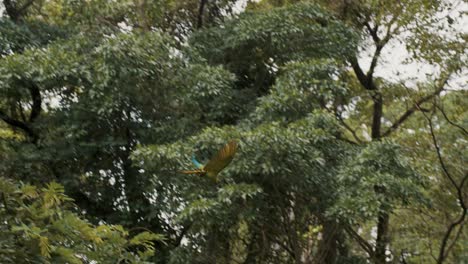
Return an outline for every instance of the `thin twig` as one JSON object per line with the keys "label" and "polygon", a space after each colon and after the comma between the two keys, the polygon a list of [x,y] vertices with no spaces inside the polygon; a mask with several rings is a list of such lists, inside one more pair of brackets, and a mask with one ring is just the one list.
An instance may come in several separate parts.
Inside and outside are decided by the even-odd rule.
{"label": "thin twig", "polygon": [[436,106],[440,111],[448,123],[458,128],[466,135],[468,135],[468,131],[463,127],[455,123],[449,119],[444,110],[440,106],[436,105]]}

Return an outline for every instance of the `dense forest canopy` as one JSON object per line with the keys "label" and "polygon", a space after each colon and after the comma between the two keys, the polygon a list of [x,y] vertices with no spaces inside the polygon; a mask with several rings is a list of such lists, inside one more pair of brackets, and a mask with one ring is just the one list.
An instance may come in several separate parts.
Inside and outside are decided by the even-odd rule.
{"label": "dense forest canopy", "polygon": [[[246,1],[224,0],[114,0],[2,0],[0,6],[0,201],[0,263],[402,263],[467,263],[468,157],[467,67],[466,2],[427,0]],[[238,148],[231,163],[214,178],[181,173],[193,169],[192,155],[204,164],[232,139]],[[418,64],[433,70],[424,77],[389,70],[384,65],[395,65],[402,50],[407,54],[401,70]]]}

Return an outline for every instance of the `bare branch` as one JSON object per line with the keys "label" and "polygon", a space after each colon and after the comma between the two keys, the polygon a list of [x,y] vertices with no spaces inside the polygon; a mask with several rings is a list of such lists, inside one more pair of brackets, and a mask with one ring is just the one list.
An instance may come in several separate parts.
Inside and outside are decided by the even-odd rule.
{"label": "bare branch", "polygon": [[356,131],[351,128],[345,121],[342,117],[338,115],[338,118],[341,124],[351,133],[354,138],[358,143],[362,143],[363,141],[357,136]]}
{"label": "bare branch", "polygon": [[[423,112],[423,114],[428,121],[429,123],[430,132],[434,147],[436,151],[437,156],[442,169],[445,175],[456,189],[460,188],[459,187],[455,180],[449,172],[449,171],[441,154],[440,146],[439,146],[437,138],[436,138],[433,126],[432,119],[429,117]],[[460,191],[462,190],[457,190]]]}
{"label": "bare branch", "polygon": [[372,245],[363,238],[350,226],[345,226],[345,229],[348,234],[356,240],[359,244],[369,255],[369,256],[373,257],[374,253],[374,251]]}
{"label": "bare branch", "polygon": [[369,69],[366,75],[367,75],[368,82],[371,82],[373,78],[373,75],[382,51],[385,46],[389,41],[392,37],[396,29],[395,30],[391,30],[391,28],[396,21],[399,16],[398,14],[397,14],[392,17],[386,28],[385,36],[384,36],[382,40],[378,35],[378,31],[379,25],[375,25],[373,29],[368,22],[364,24],[368,30],[374,42],[376,49],[373,55]]}
{"label": "bare branch", "polygon": [[464,223],[461,223],[458,228],[458,230],[454,238],[451,243],[448,247],[446,251],[449,252],[450,252],[458,240],[461,234],[464,227]]}
{"label": "bare branch", "polygon": [[405,111],[396,122],[394,122],[390,128],[382,134],[382,138],[388,136],[393,132],[399,128],[412,114],[418,110],[422,111],[420,112],[425,112],[426,109],[422,109],[421,106],[424,103],[430,100],[441,93],[444,89],[444,87],[448,80],[449,76],[446,76],[441,82],[434,92],[422,98],[415,102],[414,102],[413,106]]}
{"label": "bare branch", "polygon": [[377,65],[378,59],[380,58],[381,52],[384,46],[383,44],[379,42],[376,46],[376,49],[372,58],[372,60],[368,71],[367,76],[368,79],[372,79]]}
{"label": "bare branch", "polygon": [[448,123],[458,128],[466,135],[468,135],[468,131],[463,127],[451,121],[448,117],[443,109],[438,105],[436,105],[436,108],[438,108]]}
{"label": "bare branch", "polygon": [[377,88],[373,82],[372,80],[369,80],[359,64],[358,59],[355,57],[353,57],[349,59],[351,65],[356,75],[356,76],[363,87],[367,90],[377,90]]}
{"label": "bare branch", "polygon": [[363,23],[366,28],[370,34],[372,38],[375,43],[379,43],[381,40],[378,35],[377,33],[378,29],[378,25],[377,25],[373,27],[370,25],[368,21],[367,21]]}

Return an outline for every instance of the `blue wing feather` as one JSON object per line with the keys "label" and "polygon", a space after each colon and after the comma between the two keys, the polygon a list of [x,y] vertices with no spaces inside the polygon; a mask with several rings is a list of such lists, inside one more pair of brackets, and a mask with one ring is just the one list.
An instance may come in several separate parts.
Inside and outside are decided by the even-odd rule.
{"label": "blue wing feather", "polygon": [[195,155],[192,155],[192,159],[191,159],[193,163],[198,169],[202,169],[204,166],[196,160]]}

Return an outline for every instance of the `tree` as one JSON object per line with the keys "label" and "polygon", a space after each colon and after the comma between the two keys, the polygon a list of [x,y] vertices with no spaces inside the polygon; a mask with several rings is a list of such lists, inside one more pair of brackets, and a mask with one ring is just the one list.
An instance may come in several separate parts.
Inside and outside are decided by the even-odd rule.
{"label": "tree", "polygon": [[[0,113],[3,121],[19,138],[3,139],[2,149],[9,154],[2,161],[1,170],[12,178],[39,184],[48,181],[57,181],[64,185],[67,192],[94,223],[102,221],[131,228],[142,227],[155,232],[162,233],[175,240],[174,233],[149,201],[152,190],[147,178],[143,176],[128,158],[136,145],[148,142],[165,142],[179,136],[187,135],[200,128],[200,124],[191,121],[204,113],[205,122],[217,122],[233,107],[229,99],[232,95],[227,88],[232,79],[231,74],[218,67],[207,66],[194,56],[190,63],[185,62],[186,57],[177,56],[178,48],[168,35],[153,32],[131,35],[117,32],[115,25],[99,28],[97,24],[90,28],[85,18],[73,16],[67,20],[51,23],[53,28],[63,29],[66,35],[54,35],[42,42],[28,42],[32,38],[16,39],[22,34],[10,34],[10,32],[23,30],[32,37],[44,32],[31,32],[32,22],[11,23],[5,20],[9,27],[3,27],[2,38],[5,42],[1,70],[2,107]],[[67,35],[80,30],[84,35],[66,39]],[[158,247],[172,247],[173,240],[166,244],[158,242]],[[103,37],[110,32],[117,33],[118,37]],[[213,101],[211,105],[202,104],[207,100]],[[221,115],[211,109],[222,110]],[[154,133],[147,133],[147,129],[154,129]],[[35,15],[27,18],[34,21]]]}
{"label": "tree", "polygon": [[[415,113],[423,109],[423,104],[431,101],[439,96],[444,91],[451,76],[457,74],[464,67],[460,63],[459,56],[464,53],[462,36],[450,29],[451,17],[447,16],[439,18],[435,14],[454,8],[451,3],[424,1],[398,2],[376,2],[357,2],[338,11],[345,20],[351,20],[357,27],[362,29],[363,34],[368,38],[370,43],[363,47],[367,48],[372,47],[373,51],[369,68],[366,72],[355,57],[350,59],[350,63],[361,86],[370,93],[373,103],[371,130],[371,136],[373,140],[379,140],[383,137],[389,137]],[[439,76],[432,78],[436,86],[429,89],[422,85],[413,90],[403,85],[406,94],[402,96],[396,91],[388,90],[388,96],[400,96],[399,100],[408,96],[411,104],[399,113],[391,112],[394,117],[384,132],[385,125],[381,122],[386,119],[391,120],[393,118],[385,118],[384,107],[390,108],[391,104],[385,101],[397,101],[388,98],[383,91],[387,88],[385,84],[379,84],[375,74],[383,49],[393,40],[401,39],[405,34],[410,36],[406,41],[406,48],[414,54],[413,60],[425,61],[441,68]],[[377,262],[382,263],[386,262],[386,250],[390,241],[389,227],[390,228],[389,216],[383,209],[378,218],[375,256]],[[443,34],[449,32],[459,38],[454,39],[444,39]],[[454,184],[456,191],[460,192],[463,185],[463,179],[461,184]],[[433,27],[438,27],[443,33],[433,33]],[[464,205],[463,199],[458,198],[463,209]],[[436,262],[443,262],[440,256]],[[449,24],[444,24],[446,18]],[[416,90],[417,97],[413,98]],[[436,45],[434,39],[438,40]]]}
{"label": "tree", "polygon": [[[459,20],[454,16],[433,16],[451,8],[450,4],[428,1],[320,1],[306,2],[264,1],[248,4],[245,12],[235,15],[233,11],[234,1],[116,1],[111,5],[105,1],[5,1],[6,16],[0,19],[0,172],[13,180],[41,186],[52,181],[60,183],[89,222],[123,226],[129,230],[145,229],[165,236],[166,241],[155,241],[156,254],[147,261],[166,263],[353,263],[418,262],[459,262],[463,260],[463,243],[466,239],[466,173],[464,169],[465,121],[463,90],[452,90],[454,77],[466,68],[464,37],[452,32],[453,38],[445,38],[433,29],[449,29]],[[379,74],[386,49],[398,40],[405,44],[413,60],[439,67],[438,75],[410,86],[403,77],[397,81]],[[177,173],[190,167],[189,161],[192,154],[206,159],[232,138],[239,142],[240,149],[231,165],[220,174],[221,181],[216,185],[206,179]],[[366,51],[371,51],[368,68],[363,62]],[[104,248],[95,254],[107,254]],[[424,224],[430,216],[431,225]]]}

